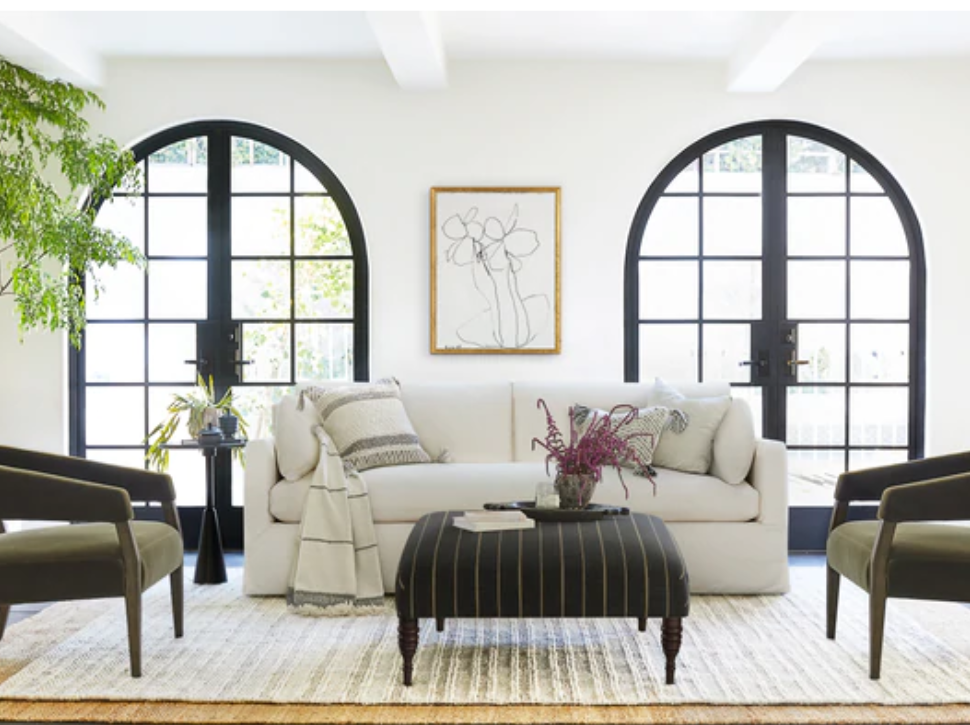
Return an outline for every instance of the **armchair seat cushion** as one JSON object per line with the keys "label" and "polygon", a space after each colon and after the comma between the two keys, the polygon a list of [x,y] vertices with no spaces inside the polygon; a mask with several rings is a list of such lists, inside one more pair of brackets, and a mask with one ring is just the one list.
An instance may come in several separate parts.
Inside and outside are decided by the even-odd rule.
{"label": "armchair seat cushion", "polygon": [[[78,524],[67,526],[55,526],[0,535],[0,603],[11,602],[21,603],[119,596],[124,595],[122,558],[116,526],[112,524]],[[131,524],[141,558],[142,586],[145,590],[182,565],[183,549],[181,537],[174,528],[165,523],[134,520]]]}
{"label": "armchair seat cushion", "polygon": [[[970,601],[970,528],[960,525],[933,523],[902,523],[897,526],[890,555],[888,574],[888,596],[919,599]],[[828,562],[831,567],[868,592],[870,585],[871,556],[879,529],[879,521],[861,521],[842,524],[831,533],[827,545]]]}

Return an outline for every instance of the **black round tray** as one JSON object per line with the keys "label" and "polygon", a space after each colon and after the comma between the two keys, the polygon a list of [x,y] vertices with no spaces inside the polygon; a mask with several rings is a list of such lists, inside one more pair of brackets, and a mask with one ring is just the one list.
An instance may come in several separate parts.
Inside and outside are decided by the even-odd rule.
{"label": "black round tray", "polygon": [[515,510],[523,512],[528,517],[538,521],[561,522],[575,522],[599,520],[607,516],[629,515],[629,508],[611,505],[590,504],[584,509],[568,509],[536,508],[534,501],[512,501],[514,502],[490,503],[484,504],[484,510]]}

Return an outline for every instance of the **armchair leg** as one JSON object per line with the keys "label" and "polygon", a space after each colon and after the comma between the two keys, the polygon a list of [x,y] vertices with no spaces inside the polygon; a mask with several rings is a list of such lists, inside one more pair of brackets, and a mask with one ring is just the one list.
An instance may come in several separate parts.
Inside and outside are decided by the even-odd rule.
{"label": "armchair leg", "polygon": [[11,605],[0,605],[0,640],[2,640],[5,630],[8,619],[9,614]]}
{"label": "armchair leg", "polygon": [[131,676],[135,678],[141,677],[141,627],[142,623],[141,600],[141,591],[126,591],[125,597],[128,632]]}
{"label": "armchair leg", "polygon": [[184,572],[183,567],[180,567],[170,574],[171,601],[173,614],[174,632],[176,638],[182,638],[184,631]]}
{"label": "armchair leg", "polygon": [[884,628],[887,598],[884,582],[880,588],[874,581],[870,595],[870,678],[876,680],[880,678],[881,663],[883,644]]}
{"label": "armchair leg", "polygon": [[827,585],[826,590],[827,612],[826,633],[827,639],[835,639],[838,611],[841,576],[839,572],[827,565]]}

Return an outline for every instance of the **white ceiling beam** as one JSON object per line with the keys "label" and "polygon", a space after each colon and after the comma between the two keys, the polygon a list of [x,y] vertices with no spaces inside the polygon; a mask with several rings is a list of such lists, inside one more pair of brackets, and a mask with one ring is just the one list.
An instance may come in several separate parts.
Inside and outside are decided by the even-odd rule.
{"label": "white ceiling beam", "polygon": [[436,14],[427,11],[394,12],[388,11],[367,11],[368,20],[381,48],[384,58],[400,88],[411,91],[441,90],[447,87],[447,61]]}
{"label": "white ceiling beam", "polygon": [[11,61],[47,77],[60,79],[85,88],[98,88],[104,84],[104,62],[100,55],[83,45],[58,18],[56,13],[32,12],[0,12],[0,54]]}
{"label": "white ceiling beam", "polygon": [[762,21],[739,45],[729,64],[727,89],[731,92],[768,93],[775,91],[823,44],[830,38],[844,21],[847,12],[774,12],[764,14]]}

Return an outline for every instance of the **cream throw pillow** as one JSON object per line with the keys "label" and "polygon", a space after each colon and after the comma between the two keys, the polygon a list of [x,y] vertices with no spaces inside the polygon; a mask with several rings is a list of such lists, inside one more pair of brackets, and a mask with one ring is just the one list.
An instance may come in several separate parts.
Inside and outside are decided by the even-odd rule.
{"label": "cream throw pillow", "polygon": [[688,398],[669,386],[662,379],[657,378],[653,389],[648,396],[649,405],[677,409],[684,414],[687,424],[682,432],[672,431],[662,437],[654,454],[654,464],[658,466],[691,473],[707,474],[711,467],[713,456],[713,443],[720,424],[731,405],[731,396],[721,396],[706,398]]}
{"label": "cream throw pillow", "polygon": [[[634,460],[626,459],[621,462],[624,467],[633,469],[636,475],[644,476],[650,474],[650,467],[654,459],[654,454],[663,432],[668,426],[671,412],[667,407],[658,406],[638,410],[638,415],[619,429],[618,433],[629,442],[645,469]],[[577,403],[572,409],[578,433],[583,434],[595,420],[609,416],[609,411],[588,407]],[[616,412],[611,418],[611,425],[623,419],[629,412]]]}
{"label": "cream throw pillow", "polygon": [[315,469],[319,460],[320,443],[313,431],[314,426],[318,425],[318,417],[315,408],[311,405],[301,407],[299,398],[294,395],[286,395],[273,408],[273,432],[277,456],[277,464],[280,474],[288,481],[296,481]]}
{"label": "cream throw pillow", "polygon": [[422,447],[401,400],[400,387],[396,380],[385,380],[369,385],[353,385],[304,391],[305,397],[313,401],[325,430],[332,439],[345,463],[359,471],[377,467],[431,462],[431,458]]}
{"label": "cream throw pillow", "polygon": [[757,443],[754,430],[752,412],[747,402],[739,398],[734,398],[716,433],[713,444],[713,460],[710,473],[728,483],[734,485],[744,483],[751,468]]}

